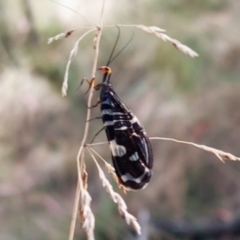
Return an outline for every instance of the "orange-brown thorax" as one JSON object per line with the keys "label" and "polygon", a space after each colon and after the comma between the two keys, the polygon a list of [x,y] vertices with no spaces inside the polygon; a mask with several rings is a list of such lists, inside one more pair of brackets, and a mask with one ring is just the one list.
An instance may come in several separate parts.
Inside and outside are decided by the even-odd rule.
{"label": "orange-brown thorax", "polygon": [[111,68],[106,66],[103,66],[97,69],[100,70],[104,73],[108,75],[110,75],[112,73]]}

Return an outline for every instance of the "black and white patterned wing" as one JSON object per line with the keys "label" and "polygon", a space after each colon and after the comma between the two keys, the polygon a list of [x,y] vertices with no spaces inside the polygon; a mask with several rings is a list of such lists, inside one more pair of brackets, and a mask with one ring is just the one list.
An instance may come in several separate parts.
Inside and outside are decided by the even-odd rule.
{"label": "black and white patterned wing", "polygon": [[151,178],[153,158],[151,146],[150,142],[144,130],[137,119],[125,105],[110,86],[109,86],[104,89],[105,93],[100,95],[107,97],[101,99],[102,103],[101,109],[103,117],[103,121],[110,146],[111,153],[114,167],[119,180],[125,187],[136,190],[146,187]]}

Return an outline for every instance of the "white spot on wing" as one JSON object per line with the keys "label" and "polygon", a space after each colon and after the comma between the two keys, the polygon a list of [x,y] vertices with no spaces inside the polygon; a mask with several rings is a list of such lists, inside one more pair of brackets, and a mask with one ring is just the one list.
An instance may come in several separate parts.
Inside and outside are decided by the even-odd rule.
{"label": "white spot on wing", "polygon": [[143,143],[145,151],[146,157],[145,155],[146,164],[149,164],[149,157],[147,144],[145,139],[143,138],[144,143]]}
{"label": "white spot on wing", "polygon": [[139,160],[139,157],[137,152],[136,152],[128,158],[130,159],[128,160],[135,161]]}
{"label": "white spot on wing", "polygon": [[102,104],[106,104],[110,105],[110,103],[111,103],[109,98],[105,99],[105,100],[100,103]]}
{"label": "white spot on wing", "polygon": [[128,173],[125,174],[121,176],[121,178],[123,182],[132,181],[138,183],[138,184],[141,183],[142,180],[147,173],[149,173],[149,169],[147,168],[145,168],[145,170],[143,174],[139,177],[138,178],[134,178],[133,176]]}
{"label": "white spot on wing", "polygon": [[113,112],[113,115],[125,115],[127,113],[117,112]]}
{"label": "white spot on wing", "polygon": [[119,128],[113,128],[116,130],[127,130],[127,126],[123,126]]}
{"label": "white spot on wing", "polygon": [[104,109],[101,111],[103,115],[105,114],[112,115],[112,110],[108,109]]}
{"label": "white spot on wing", "polygon": [[139,121],[135,115],[130,121],[132,124],[136,123],[140,124]]}
{"label": "white spot on wing", "polygon": [[[118,119],[120,120],[106,121],[104,122],[104,126],[112,126],[116,123],[120,123],[120,125],[124,125],[124,120]],[[115,128],[115,130],[126,130],[127,128],[127,126],[123,126],[119,128]]]}
{"label": "white spot on wing", "polygon": [[105,121],[104,124],[104,126],[110,126],[114,125],[113,121]]}
{"label": "white spot on wing", "polygon": [[126,148],[124,146],[120,145],[117,144],[115,140],[111,140],[113,141],[110,141],[110,146],[113,156],[116,156],[121,157],[125,155],[126,153]]}

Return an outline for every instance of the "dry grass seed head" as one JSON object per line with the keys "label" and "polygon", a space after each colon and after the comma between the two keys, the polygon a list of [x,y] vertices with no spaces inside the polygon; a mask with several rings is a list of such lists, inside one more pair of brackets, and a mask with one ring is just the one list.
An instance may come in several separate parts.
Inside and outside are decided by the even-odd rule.
{"label": "dry grass seed head", "polygon": [[165,33],[162,33],[166,31],[162,29],[155,26],[147,27],[149,26],[140,25],[136,25],[136,27],[146,32],[155,34],[156,36],[166,42],[167,41],[172,43],[177,49],[185,54],[190,56],[191,57],[197,57],[198,55],[197,53],[187,46],[183,44],[179,41],[173,38],[172,38]]}
{"label": "dry grass seed head", "polygon": [[76,55],[78,51],[78,48],[79,44],[83,38],[87,36],[90,32],[94,31],[97,28],[93,28],[91,29],[86,32],[79,38],[78,39],[75,43],[74,46],[71,51],[69,57],[66,67],[64,78],[64,81],[62,87],[62,96],[66,96],[67,95],[68,83],[69,70],[72,60]]}
{"label": "dry grass seed head", "polygon": [[48,44],[52,43],[54,41],[61,40],[61,39],[69,37],[71,35],[72,35],[73,32],[77,30],[75,29],[71,30],[70,30],[66,32],[62,33],[59,34],[53,37],[49,38],[48,39]]}
{"label": "dry grass seed head", "polygon": [[129,189],[125,187],[125,186],[121,184],[115,172],[115,170],[112,166],[111,164],[107,163],[107,161],[99,154],[94,149],[90,147],[88,147],[90,151],[91,150],[93,152],[103,161],[108,172],[111,173],[111,174],[113,178],[117,184],[120,190],[121,190],[126,194]]}
{"label": "dry grass seed head", "polygon": [[132,226],[139,235],[141,232],[141,228],[137,221],[137,219],[127,211],[127,206],[123,199],[119,194],[114,191],[112,186],[104,174],[104,173],[98,163],[90,148],[87,148],[97,167],[99,174],[99,176],[103,186],[112,199],[118,206],[118,210],[120,214],[125,220],[127,224]]}
{"label": "dry grass seed head", "polygon": [[86,231],[87,235],[94,235],[93,232],[94,232],[95,224],[95,218],[93,213],[92,212],[90,205],[92,199],[88,192],[83,187],[81,194],[81,203],[80,214],[81,224],[82,228]]}

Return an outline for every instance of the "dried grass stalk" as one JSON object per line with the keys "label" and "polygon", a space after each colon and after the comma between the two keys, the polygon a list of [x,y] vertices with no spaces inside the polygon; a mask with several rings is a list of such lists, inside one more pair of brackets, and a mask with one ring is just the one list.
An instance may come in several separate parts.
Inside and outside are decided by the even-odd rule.
{"label": "dried grass stalk", "polygon": [[75,13],[83,18],[88,22],[89,22],[89,23],[94,25],[95,24],[82,14],[76,11],[70,7],[69,7],[66,5],[65,5],[53,0],[49,0],[59,5],[64,7],[65,8],[66,8]]}
{"label": "dried grass stalk", "polygon": [[166,32],[166,30],[155,26],[151,26],[139,25],[135,25],[136,27],[146,32],[151,33],[161,33]]}
{"label": "dried grass stalk", "polygon": [[233,155],[233,154],[225,152],[221,150],[216,149],[211,147],[205,146],[207,145],[202,145],[196,144],[192,142],[183,141],[171,138],[155,137],[150,137],[151,140],[160,140],[171,141],[184,144],[191,145],[204,150],[210,153],[212,153],[218,157],[222,162],[224,162],[228,160],[236,161],[240,161],[240,158]]}
{"label": "dried grass stalk", "polygon": [[155,31],[156,32],[166,32],[166,30],[155,26],[147,26],[143,25],[129,24],[117,24],[115,25],[106,25],[103,27],[117,27],[115,26],[122,27],[129,27],[127,28],[131,27],[130,28],[136,27],[134,28],[139,28],[147,32],[151,33]]}
{"label": "dried grass stalk", "polygon": [[81,191],[81,203],[82,207],[80,210],[81,225],[84,230],[86,231],[88,238],[89,239],[94,239],[95,218],[91,210],[90,204],[92,199],[87,190],[83,188]]}
{"label": "dried grass stalk", "polygon": [[[95,219],[94,215],[91,210],[90,204],[92,199],[90,195],[87,190],[87,181],[88,175],[86,171],[86,167],[84,162],[77,161],[78,175],[78,183],[75,195],[75,200],[74,205],[71,222],[69,235],[68,240],[73,240],[74,236],[75,229],[77,216],[78,209],[79,207],[80,216],[80,220],[82,228],[84,229],[87,235],[88,239],[93,240],[95,239],[94,236]],[[76,156],[78,160],[79,157],[83,158],[84,154]],[[81,152],[83,148],[80,148],[79,152]],[[80,207],[79,204],[79,200],[80,202]]]}
{"label": "dried grass stalk", "polygon": [[110,196],[114,202],[118,205],[118,210],[120,214],[125,220],[127,224],[132,226],[139,235],[141,234],[141,228],[137,221],[137,219],[127,211],[127,206],[123,199],[118,193],[114,192],[113,188],[109,181],[107,179],[97,161],[95,157],[89,148],[87,148],[97,167],[98,168],[99,176],[102,182],[102,184],[106,191]]}
{"label": "dried grass stalk", "polygon": [[[151,140],[160,140],[171,141],[184,144],[191,145],[206,151],[215,155],[223,162],[230,160],[235,161],[240,161],[240,157],[238,157],[230,153],[214,148],[204,145],[197,144],[192,142],[177,140],[177,139],[161,137],[150,137]],[[108,142],[98,142],[100,143],[88,144],[86,145],[88,146],[94,146],[99,145],[108,144]]]}
{"label": "dried grass stalk", "polygon": [[120,189],[125,193],[131,189],[126,188],[125,186],[121,184],[115,172],[115,170],[112,166],[111,164],[110,164],[99,154],[94,149],[90,147],[87,147],[93,152],[103,161],[108,172],[111,173],[111,174],[113,178],[117,184],[119,188]]}
{"label": "dried grass stalk", "polygon": [[77,30],[75,29],[71,30],[70,30],[66,32],[62,33],[59,34],[55,36],[48,39],[48,44],[52,43],[54,41],[61,40],[61,39],[69,37],[71,35],[72,35],[73,32]]}
{"label": "dried grass stalk", "polygon": [[146,32],[155,34],[156,36],[166,42],[166,41],[171,42],[174,46],[175,47],[180,51],[187,55],[191,56],[192,57],[197,57],[198,55],[197,53],[187,46],[183,44],[179,41],[171,37],[164,33],[163,32],[164,30],[154,26],[150,26],[150,27],[142,25],[136,25],[136,27]]}
{"label": "dried grass stalk", "polygon": [[[82,225],[85,227],[90,227],[89,231],[87,231],[88,239],[94,240],[93,230],[92,227],[94,226],[93,221],[93,216],[90,211],[91,209],[84,208],[83,200],[84,194],[87,201],[87,195],[84,188],[84,179],[82,179],[82,167],[86,164],[83,164],[84,160],[83,155],[84,157],[84,151],[89,129],[89,121],[87,121],[91,116],[91,110],[89,107],[87,110],[85,127],[83,136],[79,150],[77,156],[78,178],[78,182],[74,204],[74,206],[70,228],[69,236],[68,240],[73,240],[76,223],[77,210],[80,203],[80,212],[83,208],[83,214],[86,214],[90,219]],[[79,43],[87,34],[96,29],[97,31],[96,42],[94,48],[94,55],[92,71],[92,79],[94,79],[96,74],[97,63],[99,52],[99,46],[101,37],[102,29],[103,14],[105,5],[105,0],[102,1],[102,6],[99,23],[99,27],[91,29],[79,38],[70,54],[69,60],[67,65],[66,70],[64,81],[62,89],[62,93],[65,97],[67,89],[68,74],[69,68],[72,58],[76,55]],[[93,98],[94,86],[91,86],[88,97],[88,106],[91,106],[92,98]],[[83,215],[83,224],[85,219]]]}
{"label": "dried grass stalk", "polygon": [[192,57],[196,57],[199,56],[196,52],[187,46],[183,44],[179,41],[173,38],[172,38],[165,33],[167,31],[163,29],[156,26],[135,25],[127,24],[118,24],[116,25],[107,25],[104,27],[111,27],[115,26],[124,27],[135,27],[149,33],[155,34],[156,36],[166,42],[167,41],[173,44],[173,46],[183,53]]}
{"label": "dried grass stalk", "polygon": [[[108,171],[109,172],[113,174],[115,174],[115,170],[112,166],[112,165],[107,162],[99,153],[92,148],[87,146],[90,150],[96,154],[104,163],[106,168]],[[107,143],[106,141],[105,143]]]}
{"label": "dried grass stalk", "polygon": [[66,96],[67,95],[68,83],[69,70],[72,60],[76,55],[78,51],[78,46],[81,40],[91,32],[97,29],[95,28],[93,28],[89,30],[82,35],[75,43],[73,48],[70,53],[69,58],[67,63],[64,77],[64,81],[62,87],[62,96]]}

